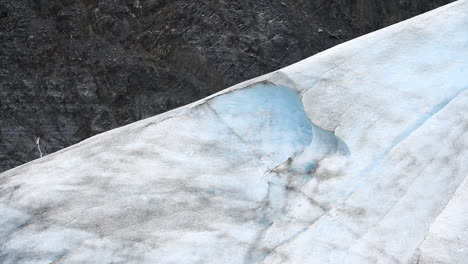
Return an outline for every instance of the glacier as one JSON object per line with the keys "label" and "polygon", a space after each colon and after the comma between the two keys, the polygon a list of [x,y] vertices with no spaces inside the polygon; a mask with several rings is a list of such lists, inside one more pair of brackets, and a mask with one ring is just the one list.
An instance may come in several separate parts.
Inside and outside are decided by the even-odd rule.
{"label": "glacier", "polygon": [[245,82],[189,105],[96,136],[68,148],[0,174],[0,263],[279,263],[465,263],[468,256],[468,85],[468,1],[461,0],[400,23],[345,43],[285,68]]}

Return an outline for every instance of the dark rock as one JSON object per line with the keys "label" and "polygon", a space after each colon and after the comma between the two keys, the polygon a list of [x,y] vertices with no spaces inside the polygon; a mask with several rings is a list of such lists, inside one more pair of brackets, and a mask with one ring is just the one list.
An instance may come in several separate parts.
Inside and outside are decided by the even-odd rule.
{"label": "dark rock", "polygon": [[0,172],[39,157],[35,138],[40,137],[42,153],[48,154],[107,130],[184,105],[239,82],[283,67],[347,40],[426,11],[446,3],[451,0],[383,1],[320,0],[314,1],[242,1],[180,0],[173,1],[157,0],[0,0]]}

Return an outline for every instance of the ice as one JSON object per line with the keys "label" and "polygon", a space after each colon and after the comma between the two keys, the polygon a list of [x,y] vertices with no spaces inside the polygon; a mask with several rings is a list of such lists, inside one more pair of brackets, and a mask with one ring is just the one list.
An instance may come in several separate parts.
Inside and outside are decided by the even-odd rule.
{"label": "ice", "polygon": [[233,91],[222,96],[216,97],[210,100],[208,104],[217,114],[223,122],[229,125],[233,131],[256,151],[261,155],[266,155],[275,164],[281,163],[297,152],[302,150],[312,142],[312,125],[304,111],[302,103],[298,97],[297,92],[287,87],[279,86],[269,83],[258,83],[240,90]]}
{"label": "ice", "polygon": [[0,263],[259,263],[465,263],[467,258],[468,196],[467,192],[468,158],[468,81],[468,1],[458,1],[444,7],[343,44],[283,69],[242,83],[187,106],[98,135],[66,149],[0,174]]}

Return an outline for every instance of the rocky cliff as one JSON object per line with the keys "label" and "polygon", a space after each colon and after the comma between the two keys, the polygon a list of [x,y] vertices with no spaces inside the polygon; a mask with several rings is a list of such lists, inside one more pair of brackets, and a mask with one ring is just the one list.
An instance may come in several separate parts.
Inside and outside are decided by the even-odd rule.
{"label": "rocky cliff", "polygon": [[312,1],[234,1],[184,0],[176,1],[154,0],[136,1],[114,0],[97,1],[83,0],[0,0],[0,172],[44,155],[51,153],[96,134],[192,102],[236,83],[280,68],[347,40],[426,11],[449,2],[451,0],[403,1],[324,0]]}

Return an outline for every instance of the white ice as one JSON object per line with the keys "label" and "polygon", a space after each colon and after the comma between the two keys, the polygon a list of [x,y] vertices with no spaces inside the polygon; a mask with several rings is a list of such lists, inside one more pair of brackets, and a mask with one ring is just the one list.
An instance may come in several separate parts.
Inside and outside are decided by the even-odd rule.
{"label": "white ice", "polygon": [[187,106],[98,135],[66,149],[0,174],[0,263],[299,263],[465,263],[468,256],[468,118],[468,1],[462,0],[338,46],[286,68],[240,84]]}

